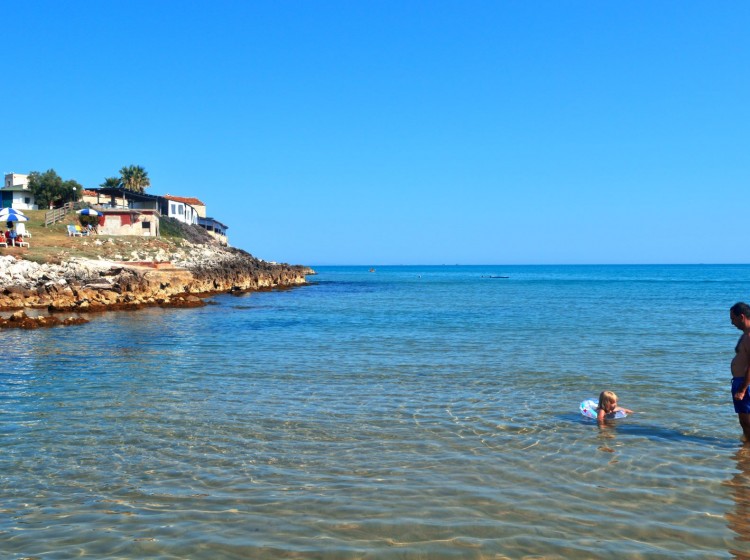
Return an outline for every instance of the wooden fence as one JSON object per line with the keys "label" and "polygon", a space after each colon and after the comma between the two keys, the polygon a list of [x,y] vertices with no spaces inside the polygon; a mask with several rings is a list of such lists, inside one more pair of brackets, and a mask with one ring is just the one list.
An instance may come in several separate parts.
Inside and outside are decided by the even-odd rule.
{"label": "wooden fence", "polygon": [[67,202],[60,208],[50,210],[45,213],[45,227],[46,227],[64,219],[66,215],[78,209],[87,206],[81,202]]}

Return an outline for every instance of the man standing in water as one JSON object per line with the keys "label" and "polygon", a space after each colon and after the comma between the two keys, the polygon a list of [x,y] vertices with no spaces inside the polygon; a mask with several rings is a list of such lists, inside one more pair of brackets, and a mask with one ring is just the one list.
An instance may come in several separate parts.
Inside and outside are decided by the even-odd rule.
{"label": "man standing in water", "polygon": [[735,348],[736,353],[731,363],[732,381],[732,392],[735,411],[738,415],[739,422],[742,428],[746,442],[750,442],[750,395],[748,389],[750,382],[750,305],[740,301],[730,308],[730,320],[735,327],[743,332]]}

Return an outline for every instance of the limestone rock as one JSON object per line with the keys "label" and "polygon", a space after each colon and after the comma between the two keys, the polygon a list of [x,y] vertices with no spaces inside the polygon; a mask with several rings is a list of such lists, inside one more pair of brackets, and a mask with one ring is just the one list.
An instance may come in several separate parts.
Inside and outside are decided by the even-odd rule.
{"label": "limestone rock", "polygon": [[[194,244],[186,241],[176,250],[169,252],[161,246],[147,256],[132,250],[130,256],[137,257],[141,262],[131,264],[104,259],[70,259],[59,264],[41,264],[16,258],[11,255],[0,255],[0,309],[47,308],[52,311],[71,309],[100,310],[139,307],[143,305],[166,305],[188,307],[204,305],[200,297],[213,294],[288,287],[305,284],[305,276],[315,272],[308,268],[265,262],[240,249]],[[15,320],[38,326],[46,321]],[[110,239],[103,243],[111,245],[117,244]],[[122,240],[120,245],[130,245],[130,241]]]}

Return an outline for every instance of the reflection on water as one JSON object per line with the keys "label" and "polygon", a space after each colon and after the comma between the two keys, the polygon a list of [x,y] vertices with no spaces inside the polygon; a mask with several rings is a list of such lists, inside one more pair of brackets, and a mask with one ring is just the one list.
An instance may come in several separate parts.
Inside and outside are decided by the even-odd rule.
{"label": "reflection on water", "polygon": [[[600,443],[597,448],[600,451],[604,453],[615,453],[616,441],[616,424],[612,421],[604,423],[597,423],[597,427],[599,431],[598,435]],[[609,461],[612,463],[618,460],[614,457]]]}

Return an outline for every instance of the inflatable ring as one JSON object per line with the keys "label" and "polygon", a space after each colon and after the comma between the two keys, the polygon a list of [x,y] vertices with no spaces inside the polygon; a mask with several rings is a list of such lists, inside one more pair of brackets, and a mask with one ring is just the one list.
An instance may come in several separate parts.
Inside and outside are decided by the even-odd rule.
{"label": "inflatable ring", "polygon": [[[588,399],[581,402],[580,407],[581,414],[586,417],[594,419],[597,419],[598,400],[594,399]],[[615,419],[624,418],[628,415],[624,411],[620,410],[612,414],[605,415],[607,419]]]}

